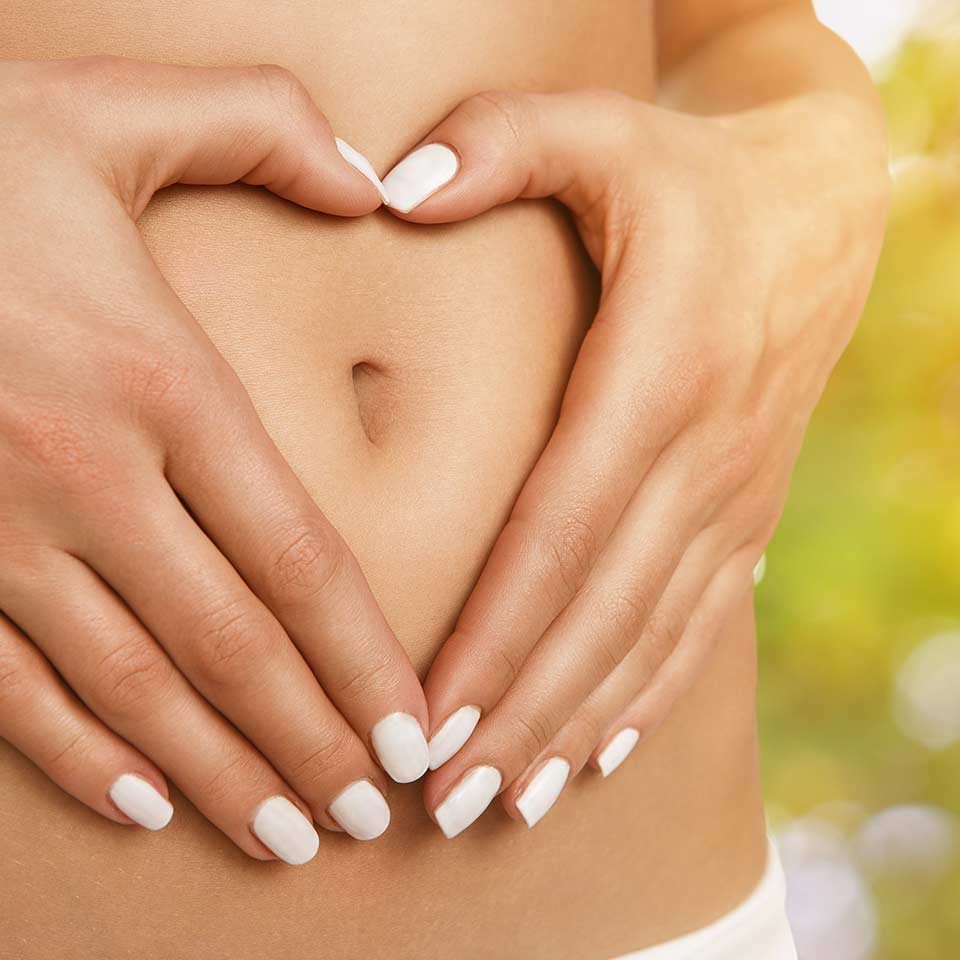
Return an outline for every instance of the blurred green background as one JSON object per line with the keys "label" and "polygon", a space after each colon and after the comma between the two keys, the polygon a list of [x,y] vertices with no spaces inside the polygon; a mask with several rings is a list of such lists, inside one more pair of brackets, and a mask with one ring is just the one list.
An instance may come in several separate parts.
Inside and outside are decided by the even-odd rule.
{"label": "blurred green background", "polygon": [[[894,203],[884,251],[862,325],[837,369],[810,428],[783,519],[768,553],[768,574],[757,592],[761,661],[760,712],[764,776],[769,819],[779,839],[788,877],[788,907],[802,960],[950,960],[960,955],[960,224],[960,4],[939,5],[934,25],[907,27],[874,67],[890,121]],[[856,5],[867,18],[878,11],[871,5],[846,4],[840,15],[852,24]],[[828,24],[830,5],[817,4]]]}

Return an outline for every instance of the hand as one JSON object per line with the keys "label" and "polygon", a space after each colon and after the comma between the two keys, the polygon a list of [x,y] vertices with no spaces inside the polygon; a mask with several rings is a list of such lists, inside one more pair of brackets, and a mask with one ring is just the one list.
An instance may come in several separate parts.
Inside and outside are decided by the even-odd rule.
{"label": "hand", "polygon": [[670,112],[610,91],[555,95],[485,93],[465,101],[383,180],[391,207],[406,220],[427,223],[461,220],[517,198],[555,197],[571,210],[584,245],[602,274],[602,296],[568,384],[555,432],[525,484],[453,632],[433,664],[425,684],[431,722],[431,769],[424,788],[427,807],[449,837],[468,826],[500,791],[507,813],[532,825],[550,807],[567,779],[589,760],[607,774],[660,719],[690,682],[726,615],[751,586],[751,575],[777,523],[808,419],[861,311],[879,250],[886,207],[887,179],[884,148],[844,97],[820,94],[737,115],[707,118]]}
{"label": "hand", "polygon": [[356,561],[269,439],[237,377],[160,275],[133,223],[155,191],[170,183],[256,183],[309,208],[346,217],[371,212],[382,202],[358,155],[335,141],[328,124],[299,82],[279,67],[198,68],[149,64],[115,58],[0,65],[0,458],[0,733],[71,794],[111,820],[160,828],[171,816],[162,769],[208,818],[254,858],[306,862],[319,842],[311,821],[367,840],[383,831],[389,818],[382,767],[397,781],[415,780],[426,770],[426,705],[417,676],[372,596]]}

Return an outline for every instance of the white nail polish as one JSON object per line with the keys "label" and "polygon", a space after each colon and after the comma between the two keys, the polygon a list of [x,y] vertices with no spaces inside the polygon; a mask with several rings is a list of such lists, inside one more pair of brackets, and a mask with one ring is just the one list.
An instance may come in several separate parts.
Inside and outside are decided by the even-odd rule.
{"label": "white nail polish", "polygon": [[384,833],[390,823],[390,812],[388,804],[378,789],[370,781],[360,780],[351,784],[336,797],[329,807],[330,814],[349,835],[359,840],[372,840]]}
{"label": "white nail polish", "polygon": [[480,766],[472,768],[447,795],[445,799],[434,811],[437,822],[448,839],[453,838],[473,823],[484,811],[498,793],[502,780],[501,774],[496,768],[488,766]]}
{"label": "white nail polish", "polygon": [[407,783],[417,780],[427,771],[429,764],[429,749],[421,727],[417,719],[408,713],[396,712],[381,719],[373,728],[371,734],[372,743],[380,763],[393,780],[399,783]]}
{"label": "white nail polish", "polygon": [[259,808],[252,822],[252,831],[280,859],[291,865],[305,864],[316,855],[319,845],[319,837],[312,824],[291,801],[281,796],[274,796],[265,801]]}
{"label": "white nail polish", "polygon": [[606,777],[619,767],[636,745],[640,736],[638,729],[628,727],[620,731],[607,745],[597,758],[602,775]]}
{"label": "white nail polish", "polygon": [[559,757],[553,757],[543,765],[527,786],[516,802],[517,807],[529,827],[533,827],[551,808],[559,796],[569,776],[571,764]]}
{"label": "white nail polish", "polygon": [[753,580],[755,588],[761,583],[765,576],[767,564],[766,554],[764,552],[755,566],[753,570]]}
{"label": "white nail polish", "polygon": [[123,774],[109,787],[109,795],[115,805],[128,817],[149,830],[160,830],[168,824],[173,814],[173,808],[169,801],[160,794],[152,784],[140,777],[132,774]]}
{"label": "white nail polish", "polygon": [[469,738],[478,724],[481,714],[480,708],[473,706],[463,706],[453,713],[429,741],[429,769],[434,770],[438,768],[459,751]]}
{"label": "white nail polish", "polygon": [[439,143],[431,143],[416,149],[399,162],[383,179],[383,185],[387,195],[387,204],[398,211],[407,213],[453,179],[459,168],[459,158],[453,150]]}
{"label": "white nail polish", "polygon": [[337,137],[335,140],[337,148],[344,160],[352,166],[374,185],[378,191],[384,204],[388,202],[387,194],[383,184],[369,160],[349,144]]}

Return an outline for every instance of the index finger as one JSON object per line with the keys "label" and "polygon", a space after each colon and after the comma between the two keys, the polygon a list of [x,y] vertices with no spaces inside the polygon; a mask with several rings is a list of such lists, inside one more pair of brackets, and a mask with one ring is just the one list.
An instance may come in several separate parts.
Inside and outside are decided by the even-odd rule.
{"label": "index finger", "polygon": [[474,728],[466,722],[490,711],[511,686],[528,656],[551,624],[582,589],[626,507],[655,462],[680,428],[679,403],[673,403],[655,366],[667,360],[646,361],[651,375],[637,377],[642,359],[629,356],[631,346],[618,325],[598,318],[586,337],[566,392],[556,429],[525,484],[452,633],[434,661],[424,685],[431,719],[431,769],[436,769],[461,747]]}
{"label": "index finger", "polygon": [[271,610],[299,649],[333,703],[365,741],[388,774],[399,783],[418,779],[426,771],[428,711],[422,687],[409,659],[386,620],[355,557],[268,436],[238,380],[217,395],[179,436],[168,457],[167,478],[203,529],[264,604]]}

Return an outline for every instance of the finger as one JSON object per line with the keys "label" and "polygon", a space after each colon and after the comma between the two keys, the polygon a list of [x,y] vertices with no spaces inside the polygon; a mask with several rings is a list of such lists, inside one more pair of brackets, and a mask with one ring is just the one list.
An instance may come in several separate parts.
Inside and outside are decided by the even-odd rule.
{"label": "finger", "polygon": [[[445,726],[465,706],[487,714],[510,687],[541,636],[583,587],[625,509],[648,474],[693,415],[703,391],[696,370],[666,349],[644,353],[627,332],[619,310],[637,289],[631,280],[589,330],[569,382],[556,428],[524,486],[453,631],[433,663],[424,685],[434,738],[432,768],[442,765],[463,743],[466,726],[454,737]],[[666,513],[654,518],[652,528],[668,535],[673,527],[662,524]],[[662,312],[668,316],[677,306],[666,303]]]}
{"label": "finger", "polygon": [[388,624],[352,552],[343,541],[272,442],[247,399],[239,396],[223,409],[214,403],[195,417],[190,434],[168,452],[166,476],[201,527],[284,628],[322,684],[328,697],[365,742],[370,743],[383,768],[398,782],[413,782],[426,772],[428,711],[422,686],[408,656]]}
{"label": "finger", "polygon": [[579,773],[589,758],[605,778],[626,758],[639,741],[655,729],[630,722],[641,718],[659,724],[698,675],[714,641],[730,613],[737,606],[749,582],[744,579],[749,551],[740,551],[717,567],[721,542],[708,531],[692,544],[638,643],[616,669],[596,688],[532,763],[500,796],[507,814],[532,828],[552,807],[567,782]]}
{"label": "finger", "polygon": [[[583,590],[553,623],[494,710],[480,722],[467,744],[453,759],[427,779],[424,796],[428,809],[433,809],[442,829],[447,818],[444,808],[446,792],[473,767],[489,767],[496,770],[506,786],[534,761],[573,713],[636,644],[688,544],[709,509],[690,496],[682,455],[658,464],[641,493],[629,507]],[[659,521],[664,515],[675,519],[669,526]]]}
{"label": "finger", "polygon": [[610,775],[626,758],[638,742],[649,737],[665,719],[678,701],[692,685],[730,617],[753,587],[753,571],[761,554],[757,547],[745,547],[733,555],[717,573],[691,617],[676,648],[653,678],[604,732],[590,758],[590,763],[606,777]]}
{"label": "finger", "polygon": [[84,557],[129,606],[195,688],[250,740],[309,806],[317,822],[329,823],[328,806],[348,787],[365,780],[380,794],[381,830],[386,828],[385,781],[365,745],[331,702],[287,634],[181,506],[167,486],[139,488],[123,521],[137,536],[122,537],[109,525],[89,544],[90,558]]}
{"label": "finger", "polygon": [[171,776],[194,805],[242,849],[256,859],[273,859],[274,855],[290,863],[306,863],[316,852],[319,840],[310,820],[310,809],[275,772],[267,762],[223,717],[198,695],[120,599],[83,563],[63,553],[52,552],[36,563],[30,581],[4,584],[4,603],[72,689],[104,724],[142,751]]}
{"label": "finger", "polygon": [[341,216],[361,215],[380,206],[382,188],[370,164],[350,146],[336,140],[329,124],[303,84],[290,71],[275,65],[204,67],[152,63],[104,56],[54,62],[48,69],[61,83],[51,87],[89,144],[85,155],[95,156],[109,183],[134,217],[139,216],[154,192],[172,183],[221,185],[238,181],[265,186],[278,195],[309,208]]}
{"label": "finger", "polygon": [[684,554],[654,610],[643,626],[638,639],[620,663],[594,688],[521,774],[502,792],[501,801],[508,815],[532,827],[552,806],[567,778],[559,779],[562,760],[569,778],[577,775],[610,723],[651,680],[671,657],[687,623],[717,567],[729,550],[717,528],[707,528],[695,538]]}
{"label": "finger", "polygon": [[638,155],[635,146],[629,153],[623,148],[640,137],[643,104],[615,91],[590,90],[558,94],[487,91],[465,100],[383,177],[389,209],[407,219],[423,222],[444,222],[472,217],[492,207],[519,198],[557,197],[579,216],[593,210],[600,230],[608,208],[617,201],[609,188],[622,171],[618,157]]}
{"label": "finger", "polygon": [[[732,533],[726,524],[705,528],[684,552],[653,612],[645,616],[645,602],[639,602],[642,620],[638,631],[629,617],[626,642],[632,634],[639,638],[619,664],[614,666],[592,692],[580,700],[601,699],[603,710],[575,706],[569,715],[580,709],[582,718],[572,726],[559,714],[580,751],[573,750],[571,769],[576,772],[601,734],[594,724],[600,716],[612,717],[618,693],[656,683],[664,670],[664,691],[679,696],[676,680],[678,646],[692,617],[716,616],[714,594],[728,588]],[[525,750],[520,736],[511,737],[510,731],[531,725],[530,716],[535,718],[533,725],[538,736],[546,740],[557,727],[554,720],[558,702],[571,702],[564,692],[569,690],[574,700],[581,685],[578,677],[590,675],[591,661],[599,651],[601,664],[608,657],[609,641],[603,638],[610,628],[588,612],[597,606],[588,602],[583,605],[584,619],[564,641],[559,638],[555,651],[546,646],[543,657],[531,657],[529,681],[524,673],[487,722],[507,724],[497,740],[510,744],[507,755],[526,760],[526,753],[540,748],[530,760],[530,767],[537,767],[555,749],[555,743],[540,744],[531,736]],[[516,817],[518,813],[531,825],[550,808],[542,806],[545,797],[536,780],[528,782],[524,775],[503,794],[506,812]],[[680,659],[684,681],[691,682],[703,657],[685,653]],[[661,695],[657,697],[661,719],[673,704]],[[611,564],[612,569],[628,569],[629,560],[625,553]],[[735,570],[739,574],[744,563],[738,553]],[[529,714],[531,704],[547,704]],[[697,644],[692,644],[695,655],[703,652]],[[623,596],[636,596],[631,587]],[[631,679],[628,685],[620,680],[625,675]],[[551,683],[543,678],[561,678]],[[754,551],[754,564],[760,551]],[[614,638],[620,625],[614,625]],[[632,538],[625,538],[625,549]],[[510,770],[509,761],[501,762]]]}
{"label": "finger", "polygon": [[[670,318],[686,316],[690,303],[650,281],[668,260],[676,270],[683,252],[663,241],[655,264],[652,257],[621,270],[615,236],[631,236],[627,218],[635,215],[620,203],[637,192],[626,188],[632,174],[616,158],[643,155],[644,144],[624,144],[645,137],[644,104],[609,90],[566,94],[484,93],[462,103],[384,178],[390,207],[412,221],[433,222],[461,219],[519,197],[557,197],[574,211],[586,246],[605,276],[599,315],[584,340],[565,394],[556,430],[524,487],[457,624],[430,670],[425,686],[431,722],[432,768],[438,768],[464,744],[479,716],[490,711],[509,687],[543,633],[582,587],[628,501],[660,454],[693,413],[707,383],[701,367],[660,330],[674,331]],[[639,326],[650,331],[643,339],[634,335]]]}
{"label": "finger", "polygon": [[166,827],[173,813],[164,776],[150,761],[106,727],[69,692],[43,655],[7,618],[0,614],[0,736],[18,749],[63,790],[103,816],[121,824],[136,823],[153,831]]}

